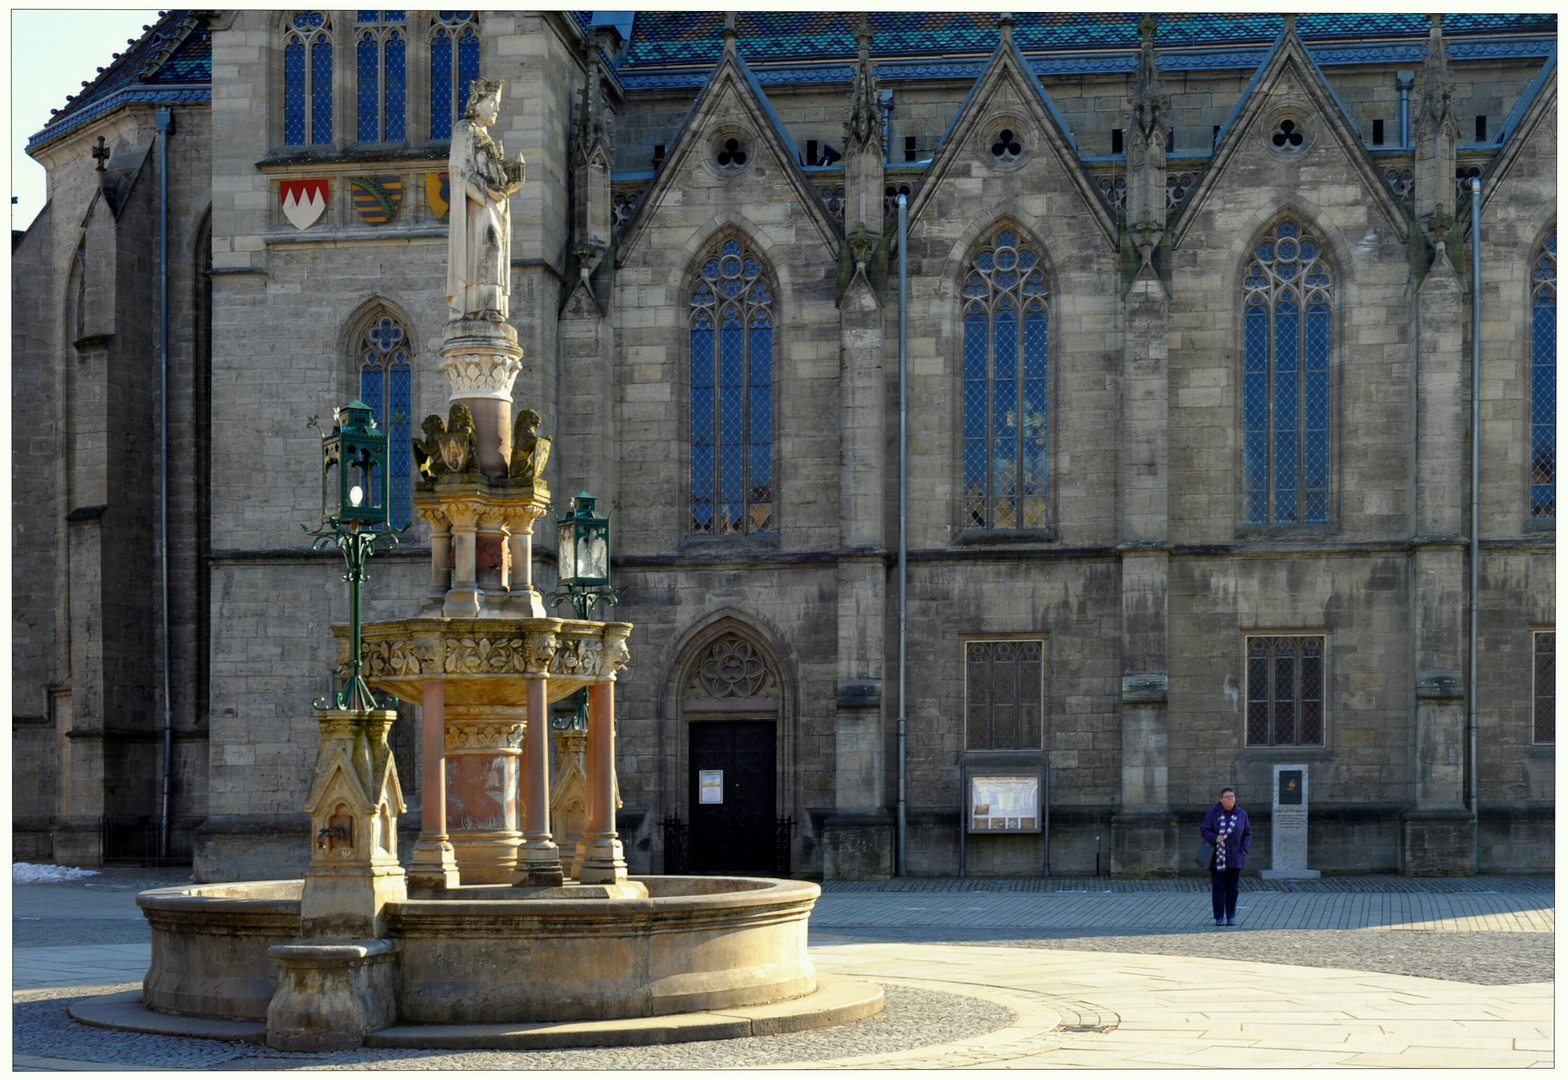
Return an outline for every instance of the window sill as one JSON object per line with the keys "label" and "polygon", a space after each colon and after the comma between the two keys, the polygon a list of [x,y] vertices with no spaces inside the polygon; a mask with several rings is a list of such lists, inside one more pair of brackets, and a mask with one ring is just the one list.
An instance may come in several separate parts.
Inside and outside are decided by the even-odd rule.
{"label": "window sill", "polygon": [[1525,755],[1526,759],[1555,759],[1555,743],[1551,744],[1535,744],[1526,748]]}
{"label": "window sill", "polygon": [[1316,538],[1329,538],[1339,535],[1340,530],[1336,523],[1315,523],[1311,524],[1277,524],[1273,525],[1253,524],[1238,525],[1235,535],[1237,540]]}
{"label": "window sill", "polygon": [[1243,747],[1238,754],[1239,760],[1271,761],[1286,762],[1295,760],[1318,761],[1333,760],[1335,756],[1331,748],[1323,746],[1259,746],[1255,747]]}
{"label": "window sill", "polygon": [[1555,533],[1555,517],[1535,517],[1527,520],[1524,526],[1524,533]]}
{"label": "window sill", "polygon": [[1055,530],[1050,528],[1032,529],[971,529],[961,530],[953,539],[952,546],[958,547],[973,546],[1004,546],[1035,547],[1058,542]]}

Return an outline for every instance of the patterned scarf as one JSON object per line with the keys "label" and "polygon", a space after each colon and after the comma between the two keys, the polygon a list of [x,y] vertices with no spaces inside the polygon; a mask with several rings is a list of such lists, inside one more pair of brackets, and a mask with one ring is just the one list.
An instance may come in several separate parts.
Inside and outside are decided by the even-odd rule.
{"label": "patterned scarf", "polygon": [[1220,835],[1216,843],[1214,870],[1223,870],[1227,868],[1227,835],[1234,831],[1237,819],[1237,815],[1233,812],[1228,813],[1222,810],[1217,819],[1217,830]]}

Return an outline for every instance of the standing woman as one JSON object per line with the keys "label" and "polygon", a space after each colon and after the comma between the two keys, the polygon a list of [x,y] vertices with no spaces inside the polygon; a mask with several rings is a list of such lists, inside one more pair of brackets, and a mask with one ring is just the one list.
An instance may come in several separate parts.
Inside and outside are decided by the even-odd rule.
{"label": "standing woman", "polygon": [[1216,926],[1233,926],[1239,890],[1239,876],[1250,848],[1252,835],[1249,818],[1245,810],[1237,806],[1234,788],[1226,787],[1221,791],[1218,803],[1205,814],[1200,830],[1203,839],[1214,844],[1214,855],[1211,871],[1212,906]]}

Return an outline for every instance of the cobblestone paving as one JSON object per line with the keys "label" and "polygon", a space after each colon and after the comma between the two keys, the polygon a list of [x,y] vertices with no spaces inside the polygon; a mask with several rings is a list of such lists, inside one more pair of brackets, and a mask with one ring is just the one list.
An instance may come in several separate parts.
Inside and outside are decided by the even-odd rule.
{"label": "cobblestone paving", "polygon": [[[886,893],[941,892],[1147,893],[1156,892],[1209,893],[1210,879],[1200,874],[1164,880],[1126,880],[1086,875],[1020,878],[907,877],[881,881],[823,883],[824,894],[872,892]],[[1243,875],[1239,883],[1241,892],[1362,893],[1486,893],[1553,892],[1555,879],[1549,874],[1515,875],[1492,874],[1462,878],[1412,878],[1389,874],[1330,875],[1310,880],[1266,880],[1254,875]]]}
{"label": "cobblestone paving", "polygon": [[[340,1069],[655,1070],[735,1068],[886,1053],[964,1040],[1006,1027],[1017,1018],[1011,1010],[977,998],[889,984],[884,987],[886,1009],[874,1018],[838,1028],[786,1035],[644,1047],[516,1052],[369,1049],[321,1055],[289,1054],[258,1045],[129,1033],[84,1027],[68,1019],[66,1008],[84,996],[79,990],[17,992],[13,1013],[13,1054],[129,1066],[221,1070]],[[95,988],[91,996],[138,988],[132,983]]]}

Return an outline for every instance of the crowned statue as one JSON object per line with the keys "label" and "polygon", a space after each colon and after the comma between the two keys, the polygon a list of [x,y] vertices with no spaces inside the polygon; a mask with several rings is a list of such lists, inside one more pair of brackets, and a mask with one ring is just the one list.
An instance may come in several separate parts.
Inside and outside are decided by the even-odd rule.
{"label": "crowned statue", "polygon": [[449,160],[450,202],[449,259],[447,295],[452,320],[481,319],[504,324],[508,316],[511,235],[509,199],[524,183],[525,163],[520,152],[508,160],[501,145],[487,131],[497,120],[504,83],[480,78],[470,84],[467,108],[452,137]]}

